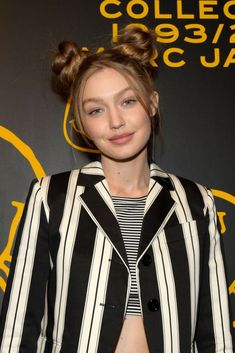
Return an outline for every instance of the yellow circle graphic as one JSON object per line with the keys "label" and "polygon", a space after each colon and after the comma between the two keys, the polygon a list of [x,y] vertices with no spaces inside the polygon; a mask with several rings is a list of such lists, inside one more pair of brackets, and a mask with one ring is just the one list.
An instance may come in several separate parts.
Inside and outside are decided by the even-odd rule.
{"label": "yellow circle graphic", "polygon": [[[40,178],[46,175],[44,170],[31,148],[12,132],[8,129],[0,125],[0,138],[4,140],[10,144],[27,160],[35,174],[36,178]],[[11,252],[12,254],[12,248],[16,232],[21,216],[22,216],[24,204],[21,202],[16,201],[12,201],[11,205],[16,208],[15,215],[11,223],[8,237],[7,244],[5,248],[2,252],[0,256],[0,269],[7,277],[9,273],[9,268],[12,257]],[[4,278],[0,275],[0,288],[4,293],[6,286],[6,282]]]}
{"label": "yellow circle graphic", "polygon": [[[69,145],[78,150],[82,152],[93,153],[98,154],[100,153],[99,150],[90,148],[88,148],[77,145],[73,142],[69,136],[67,129],[69,113],[71,108],[71,99],[69,99],[66,104],[64,115],[63,124],[63,131],[65,139]],[[77,132],[75,133],[81,134],[81,132],[77,129],[74,118],[73,119],[69,121],[69,122],[74,130]]]}
{"label": "yellow circle graphic", "polygon": [[[24,142],[12,132],[8,129],[0,125],[0,138],[4,140],[13,146],[28,162],[34,173],[37,178],[40,178],[46,175],[44,170],[42,166],[31,148]],[[7,244],[5,248],[2,252],[0,256],[0,269],[7,277],[9,273],[9,268],[11,260],[11,254],[15,236],[16,232],[20,219],[22,215],[24,204],[20,202],[16,201],[12,201],[11,204],[16,210],[15,215],[11,223],[9,233]],[[68,100],[65,109],[63,121],[63,130],[64,136],[68,144],[75,149],[81,152],[100,153],[98,150],[86,148],[81,146],[79,146],[72,142],[71,138],[69,136],[67,129],[69,123],[72,127],[78,134],[81,133],[77,128],[74,120],[68,121],[69,114],[71,107],[71,102],[72,101]],[[235,205],[235,196],[227,192],[215,189],[211,189],[214,196],[232,204]],[[226,217],[226,212],[218,212],[218,216],[222,234],[226,233],[226,226],[224,220],[225,215]],[[6,282],[4,278],[0,276],[0,288],[4,293],[6,286]],[[235,279],[229,287],[229,294],[235,294]],[[235,327],[235,322],[233,322],[233,326]]]}

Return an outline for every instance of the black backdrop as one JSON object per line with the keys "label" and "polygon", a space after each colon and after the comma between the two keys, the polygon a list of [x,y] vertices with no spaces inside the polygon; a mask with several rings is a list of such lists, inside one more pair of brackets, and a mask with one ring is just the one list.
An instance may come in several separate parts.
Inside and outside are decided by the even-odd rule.
{"label": "black backdrop", "polygon": [[61,40],[67,39],[74,40],[90,50],[95,51],[100,47],[105,47],[118,28],[128,25],[139,25],[156,30],[163,38],[161,44],[162,59],[158,60],[158,77],[156,81],[156,87],[160,94],[160,105],[163,130],[163,139],[157,143],[156,161],[164,169],[197,181],[213,189],[216,201],[226,260],[229,296],[233,313],[232,322],[235,332],[235,269],[233,255],[235,251],[234,229],[235,225],[234,214],[235,199],[233,162],[234,158],[234,124],[235,101],[234,97],[235,63],[235,1],[205,0],[175,0],[171,1],[157,0],[106,0],[102,1],[80,0],[52,0],[8,2],[2,0],[0,4],[0,43],[1,47],[0,62],[0,139],[1,161],[0,186],[0,299],[4,293],[16,228],[21,214],[26,193],[31,179],[37,177],[81,166],[89,160],[88,154],[79,150],[79,146],[72,144],[73,126],[69,117],[65,119],[65,103],[52,93],[50,87],[50,70],[49,65],[51,52]]}

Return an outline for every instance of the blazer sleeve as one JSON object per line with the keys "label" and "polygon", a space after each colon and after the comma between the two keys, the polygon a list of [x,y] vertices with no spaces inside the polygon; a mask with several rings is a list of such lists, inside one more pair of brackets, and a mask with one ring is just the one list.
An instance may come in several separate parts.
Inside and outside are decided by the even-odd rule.
{"label": "blazer sleeve", "polygon": [[221,251],[220,238],[220,234],[217,227],[217,218],[216,209],[213,196],[210,190],[207,190],[207,207],[208,227],[204,239],[204,243],[201,261],[202,263],[201,282],[198,306],[198,317],[196,331],[196,343],[198,352],[203,353],[233,353],[229,314],[228,297],[228,292],[222,253]]}
{"label": "blazer sleeve", "polygon": [[27,352],[37,352],[37,341],[40,333],[41,325],[45,304],[45,298],[48,275],[50,268],[50,262],[48,242],[48,209],[46,206],[44,192],[42,190],[43,182],[45,185],[45,180],[34,180],[31,185],[26,201],[22,218],[19,227],[16,239],[6,291],[4,296],[0,320],[0,353]]}

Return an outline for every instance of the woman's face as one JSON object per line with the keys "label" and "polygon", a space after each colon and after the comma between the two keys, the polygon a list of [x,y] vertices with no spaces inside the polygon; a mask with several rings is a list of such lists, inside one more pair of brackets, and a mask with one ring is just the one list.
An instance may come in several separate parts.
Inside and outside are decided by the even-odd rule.
{"label": "woman's face", "polygon": [[117,71],[111,68],[105,68],[91,75],[88,79],[85,86],[83,96],[83,107],[82,122],[85,132],[101,152],[102,158],[107,158],[118,161],[133,159],[141,154],[147,158],[147,145],[151,132],[151,125],[150,118],[142,105],[139,101],[134,91],[124,76]]}

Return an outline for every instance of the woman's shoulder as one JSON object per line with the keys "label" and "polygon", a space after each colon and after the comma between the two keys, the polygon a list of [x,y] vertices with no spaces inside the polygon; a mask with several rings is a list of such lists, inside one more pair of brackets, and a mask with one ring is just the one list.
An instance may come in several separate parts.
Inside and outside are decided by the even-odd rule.
{"label": "woman's shoulder", "polygon": [[208,199],[214,199],[211,190],[206,186],[194,180],[164,170],[160,167],[154,163],[151,166],[151,174],[156,177],[158,181],[163,187],[167,187],[170,190],[171,194],[176,196],[178,200],[186,202],[192,205],[197,205],[198,207],[200,204],[203,209],[207,208],[208,203]]}
{"label": "woman's shoulder", "polygon": [[88,186],[93,185],[100,180],[102,180],[104,177],[103,171],[100,162],[92,162],[79,168],[65,171],[45,176],[41,178],[33,180],[32,184],[37,184],[39,188],[43,191],[43,193],[49,194],[53,196],[59,193],[66,193],[69,188],[74,188],[77,186],[84,186],[84,187]]}
{"label": "woman's shoulder", "polygon": [[86,175],[102,175],[103,177],[103,171],[100,162],[96,161],[97,162],[92,162],[78,168],[64,171],[44,176],[44,177],[38,179],[39,183],[50,182],[67,182],[70,180],[69,179],[77,177],[81,174]]}
{"label": "woman's shoulder", "polygon": [[185,191],[189,191],[192,189],[196,189],[194,190],[200,189],[200,192],[207,192],[208,188],[204,185],[194,180],[185,177],[165,170],[155,163],[151,163],[150,168],[150,173],[151,177],[156,177],[163,182],[164,182],[169,185],[174,189],[178,189],[183,187]]}

